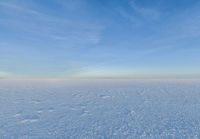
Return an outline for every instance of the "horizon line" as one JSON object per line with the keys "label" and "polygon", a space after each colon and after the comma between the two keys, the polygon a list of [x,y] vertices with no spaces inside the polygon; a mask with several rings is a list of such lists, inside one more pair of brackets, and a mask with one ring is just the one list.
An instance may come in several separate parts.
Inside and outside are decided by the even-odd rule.
{"label": "horizon line", "polygon": [[37,76],[35,77],[0,77],[0,80],[27,80],[25,79],[32,80],[87,80],[92,79],[90,80],[97,79],[109,79],[107,80],[111,79],[116,80],[125,79],[129,80],[128,79],[132,80],[130,79],[200,79],[200,76],[143,76],[127,77],[122,77],[118,76],[114,77],[109,76],[93,77],[43,77]]}

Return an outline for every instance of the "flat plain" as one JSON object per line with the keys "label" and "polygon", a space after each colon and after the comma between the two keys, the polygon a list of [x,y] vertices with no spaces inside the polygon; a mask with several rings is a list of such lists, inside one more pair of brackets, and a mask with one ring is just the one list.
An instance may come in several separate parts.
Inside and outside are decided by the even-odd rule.
{"label": "flat plain", "polygon": [[96,80],[19,80],[2,79],[0,82],[0,139],[113,139],[196,139],[200,138],[200,80],[186,80],[180,79],[174,80],[170,79],[142,80],[121,80],[104,80],[102,79]]}

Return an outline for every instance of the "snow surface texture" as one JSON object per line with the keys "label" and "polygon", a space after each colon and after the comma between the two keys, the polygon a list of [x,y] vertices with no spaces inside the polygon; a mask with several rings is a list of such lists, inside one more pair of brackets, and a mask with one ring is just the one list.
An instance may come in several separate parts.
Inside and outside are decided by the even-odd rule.
{"label": "snow surface texture", "polygon": [[44,80],[0,80],[0,139],[113,139],[195,139],[200,138],[200,81],[196,80],[115,80],[54,80],[50,81]]}

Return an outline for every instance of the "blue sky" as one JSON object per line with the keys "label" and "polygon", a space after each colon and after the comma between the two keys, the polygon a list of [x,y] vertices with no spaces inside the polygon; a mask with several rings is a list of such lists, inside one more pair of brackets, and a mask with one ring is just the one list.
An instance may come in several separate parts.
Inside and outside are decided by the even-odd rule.
{"label": "blue sky", "polygon": [[200,70],[200,1],[198,0],[0,0],[0,77],[128,77],[151,76],[200,76]]}

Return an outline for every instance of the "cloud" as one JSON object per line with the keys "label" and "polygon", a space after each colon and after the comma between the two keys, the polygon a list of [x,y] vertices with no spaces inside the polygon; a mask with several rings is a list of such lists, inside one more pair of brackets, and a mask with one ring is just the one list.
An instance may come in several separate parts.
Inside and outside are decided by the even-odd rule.
{"label": "cloud", "polygon": [[[159,8],[147,7],[142,6],[137,4],[135,0],[131,0],[128,5],[133,9],[134,13],[129,12],[131,11],[125,10],[121,10],[121,15],[125,18],[132,22],[135,28],[139,25],[140,26],[149,29],[152,33],[148,35],[144,34],[147,36],[141,40],[138,40],[138,49],[140,44],[142,46],[146,49],[143,49],[137,54],[139,58],[142,57],[146,57],[153,54],[159,54],[163,52],[164,53],[180,51],[186,49],[187,49],[187,51],[197,45],[199,36],[200,36],[200,25],[199,27],[200,21],[200,14],[199,10],[200,6],[200,2],[196,3],[195,5],[189,6],[183,9],[179,9],[178,7],[176,11],[160,11],[156,9],[160,9],[165,6],[161,4]],[[154,19],[157,20],[159,24],[146,24],[148,20],[152,20]],[[139,17],[143,17],[144,20],[143,20]],[[165,13],[167,12],[168,14]]]}
{"label": "cloud", "polygon": [[129,5],[134,11],[135,12],[140,15],[140,16],[146,18],[144,19],[148,19],[157,20],[160,16],[160,12],[157,10],[152,8],[142,7],[136,4],[135,0],[131,0],[130,2],[129,0]]}
{"label": "cloud", "polygon": [[152,8],[142,6],[137,4],[135,1],[136,0],[132,0],[127,2],[128,6],[125,8],[122,6],[121,5],[118,9],[118,12],[121,16],[134,24],[134,26],[138,26],[142,25],[146,22],[152,22],[156,21],[160,19],[161,13],[160,11],[156,9],[151,7]]}
{"label": "cloud", "polygon": [[76,11],[81,9],[79,8],[83,8],[85,5],[83,0],[53,0],[55,3],[59,5],[63,8],[69,11]]}
{"label": "cloud", "polygon": [[[8,18],[2,18],[0,24],[4,26],[5,29],[10,30],[13,32],[19,32],[24,39],[32,39],[42,41],[42,40],[47,41],[48,39],[55,42],[55,41],[64,43],[64,42],[69,46],[79,46],[90,45],[97,44],[101,41],[101,37],[103,28],[103,26],[93,22],[93,23],[88,20],[83,19],[79,18],[75,18],[73,15],[75,12],[72,13],[72,15],[58,16],[56,16],[47,12],[45,13],[41,12],[41,9],[34,10],[30,4],[22,4],[27,6],[23,6],[19,3],[0,2],[0,6],[4,7],[4,11],[2,14],[6,15],[9,14]],[[77,1],[75,5],[71,4],[74,8],[75,7],[79,5]],[[66,12],[66,8],[62,8],[61,12]],[[62,1],[59,1],[60,4],[65,3],[66,6],[66,2]],[[74,3],[75,2],[69,1],[70,3]],[[27,16],[27,15],[31,15],[32,16]],[[37,5],[37,3],[34,4]],[[24,34],[21,33],[23,32]]]}
{"label": "cloud", "polygon": [[31,9],[29,8],[31,7],[24,7],[20,5],[7,2],[5,2],[1,1],[0,4],[1,7],[3,7],[3,9],[7,11],[7,12],[11,10],[23,13],[31,14],[39,16],[37,15],[41,15],[41,13],[35,10]]}

